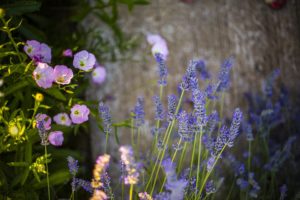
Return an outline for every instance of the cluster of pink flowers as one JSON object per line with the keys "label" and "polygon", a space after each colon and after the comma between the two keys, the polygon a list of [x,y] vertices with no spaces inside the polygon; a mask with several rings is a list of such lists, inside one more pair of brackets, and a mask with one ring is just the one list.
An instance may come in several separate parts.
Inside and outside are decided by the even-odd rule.
{"label": "cluster of pink flowers", "polygon": [[[54,82],[60,85],[66,85],[70,83],[74,75],[72,69],[71,69],[64,65],[58,65],[54,66],[54,68],[47,64],[51,64],[51,48],[46,44],[33,40],[29,40],[24,47],[24,50],[31,59],[35,61],[36,67],[33,73],[33,77],[39,87],[46,89],[51,88]],[[97,64],[95,56],[84,49],[83,51],[78,52],[74,55],[73,64],[74,67],[83,71],[87,72],[93,69],[92,74],[92,79],[95,83],[100,84],[104,82],[106,77],[106,72],[105,68]],[[73,53],[71,49],[67,49],[63,51],[63,56],[68,57],[73,57]]]}
{"label": "cluster of pink flowers", "polygon": [[[76,124],[80,124],[85,122],[88,121],[89,117],[90,110],[89,109],[86,105],[82,105],[76,104],[71,108],[71,112],[70,116],[66,113],[60,113],[54,116],[53,119],[56,123],[60,125],[69,126],[73,123]],[[49,133],[48,139],[50,143],[51,144],[55,146],[61,146],[64,140],[64,139],[62,131],[53,131]],[[46,131],[51,130],[51,121],[52,123],[51,117],[45,114],[40,113],[38,114],[37,114],[35,118],[37,122],[39,121],[43,121],[43,126]]]}
{"label": "cluster of pink flowers", "polygon": [[158,53],[162,55],[164,60],[166,60],[169,53],[167,44],[166,40],[159,35],[155,34],[148,34],[147,36],[147,40],[150,45],[152,45],[152,54],[154,55]]}

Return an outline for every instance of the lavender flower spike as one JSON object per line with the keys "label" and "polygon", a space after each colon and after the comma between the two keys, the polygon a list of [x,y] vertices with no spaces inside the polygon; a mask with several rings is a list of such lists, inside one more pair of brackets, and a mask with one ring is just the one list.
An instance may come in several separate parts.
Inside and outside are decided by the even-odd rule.
{"label": "lavender flower spike", "polygon": [[105,134],[110,134],[112,131],[112,123],[110,111],[108,106],[105,105],[101,102],[99,105],[99,111],[101,115],[101,117],[103,121],[104,130]]}
{"label": "lavender flower spike", "polygon": [[230,72],[233,65],[233,57],[229,57],[229,58],[225,60],[222,64],[220,68],[219,77],[218,76],[219,80],[217,91],[224,91],[229,88],[230,84]]}
{"label": "lavender flower spike", "polygon": [[180,87],[183,90],[193,90],[198,88],[198,81],[195,66],[197,65],[197,61],[195,61],[191,60],[188,66],[185,74],[182,79],[182,81]]}
{"label": "lavender flower spike", "polygon": [[144,124],[145,119],[143,118],[145,118],[144,105],[144,98],[142,97],[138,97],[137,100],[137,102],[135,106],[133,111],[134,117],[135,126],[138,127],[139,127]]}
{"label": "lavender flower spike", "polygon": [[158,71],[159,77],[158,84],[164,86],[167,84],[167,78],[168,72],[166,64],[162,54],[158,53],[157,53],[153,56],[155,56],[155,59],[158,65]]}
{"label": "lavender flower spike", "polygon": [[233,146],[233,143],[236,137],[238,136],[239,132],[240,124],[242,120],[243,115],[240,109],[238,108],[236,108],[234,112],[232,121],[231,126],[229,131],[228,146],[231,147]]}
{"label": "lavender flower spike", "polygon": [[162,120],[164,119],[164,115],[163,106],[159,97],[160,96],[155,95],[153,98],[153,99],[155,106],[155,120]]}
{"label": "lavender flower spike", "polygon": [[79,168],[78,163],[78,161],[73,158],[74,157],[68,156],[67,159],[68,163],[68,167],[70,172],[72,175],[72,176],[76,176],[77,173]]}
{"label": "lavender flower spike", "polygon": [[184,194],[184,190],[188,183],[186,180],[181,179],[177,179],[175,168],[176,165],[173,163],[172,162],[170,158],[168,158],[162,162],[162,165],[164,169],[167,179],[166,188],[171,191],[170,198],[170,199],[183,200]]}
{"label": "lavender flower spike", "polygon": [[206,107],[205,109],[206,103],[206,98],[205,93],[200,90],[201,89],[194,89],[192,94],[193,94],[192,98],[194,105],[194,109],[195,115],[197,118],[197,125],[201,127],[205,126],[207,122]]}
{"label": "lavender flower spike", "polygon": [[172,121],[176,116],[175,115],[177,102],[176,95],[171,94],[173,95],[168,95],[168,121]]}

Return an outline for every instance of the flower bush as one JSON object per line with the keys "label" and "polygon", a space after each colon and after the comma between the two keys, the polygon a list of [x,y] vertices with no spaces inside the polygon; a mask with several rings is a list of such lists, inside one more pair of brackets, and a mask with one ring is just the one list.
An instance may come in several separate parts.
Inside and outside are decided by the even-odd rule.
{"label": "flower bush", "polygon": [[[276,70],[264,81],[262,94],[255,95],[251,93],[245,94],[250,106],[247,112],[240,108],[234,109],[230,120],[223,113],[224,107],[223,96],[230,86],[230,74],[233,67],[234,60],[231,56],[221,64],[218,75],[214,77],[208,72],[204,60],[191,60],[179,84],[177,93],[165,94],[168,81],[168,70],[166,64],[168,53],[166,41],[158,35],[148,35],[148,42],[153,45],[152,52],[158,67],[158,92],[153,98],[154,119],[151,125],[151,141],[144,142],[145,113],[143,97],[138,97],[129,119],[119,123],[114,123],[108,106],[102,101],[97,106],[80,98],[80,91],[85,88],[79,84],[89,75],[95,83],[100,84],[104,81],[105,73],[93,54],[86,50],[73,53],[69,48],[61,54],[66,59],[54,58],[48,45],[34,40],[29,40],[25,43],[16,41],[12,34],[16,27],[10,27],[10,21],[1,16],[2,25],[1,30],[7,34],[8,42],[1,46],[1,85],[0,132],[0,183],[1,199],[58,199],[57,191],[68,182],[70,194],[61,198],[77,199],[77,191],[84,189],[92,200],[113,199],[169,200],[196,199],[284,199],[288,197],[297,197],[297,182],[293,180],[291,170],[282,170],[285,165],[296,171],[299,166],[295,156],[294,145],[298,140],[296,134],[299,130],[298,123],[290,123],[299,119],[299,110],[291,110],[293,105],[284,88],[280,91],[279,95],[275,96],[274,83],[280,72]],[[71,133],[86,125],[91,116],[99,120],[99,127],[106,136],[105,152],[96,159],[91,178],[80,178],[79,162],[72,153],[63,151],[64,142]],[[130,129],[131,144],[120,144],[115,127],[124,126]],[[114,135],[119,147],[120,156],[116,158],[108,152],[108,139]],[[119,170],[109,168],[112,160],[119,160]],[[288,138],[279,139],[279,129],[288,131]],[[111,181],[111,174],[119,174],[119,180]],[[284,145],[279,141],[286,140]]]}

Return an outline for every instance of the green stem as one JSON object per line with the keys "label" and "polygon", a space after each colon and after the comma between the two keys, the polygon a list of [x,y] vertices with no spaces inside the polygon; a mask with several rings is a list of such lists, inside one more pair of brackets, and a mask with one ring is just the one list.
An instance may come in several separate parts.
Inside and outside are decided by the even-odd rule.
{"label": "green stem", "polygon": [[193,142],[192,156],[190,164],[190,168],[189,179],[191,179],[192,173],[193,164],[194,160],[195,151],[196,147],[197,139],[196,137]]}
{"label": "green stem", "polygon": [[249,141],[248,148],[248,172],[250,172],[251,168],[251,153],[252,155],[251,150],[251,141]]}
{"label": "green stem", "polygon": [[130,189],[129,200],[132,200],[133,192],[133,186],[135,185],[131,184],[130,187]]}
{"label": "green stem", "polygon": [[[171,160],[172,162],[173,163],[176,157],[178,150],[178,148],[177,148],[174,153],[174,155],[173,155]],[[168,177],[164,176],[163,182],[160,189],[160,192],[162,192],[164,185],[166,181],[166,178]],[[182,141],[182,139],[181,137],[178,143],[178,146],[180,146]]]}
{"label": "green stem", "polygon": [[108,143],[109,135],[110,134],[106,133],[106,137],[105,148],[105,153],[107,153],[107,149]]}
{"label": "green stem", "polygon": [[122,184],[121,188],[122,186],[121,190],[122,189],[121,193],[122,197],[122,200],[124,199],[124,183],[122,181]]}
{"label": "green stem", "polygon": [[[163,148],[162,159],[163,159],[167,143],[168,143],[169,133],[171,133],[172,129],[176,119],[174,118],[170,124],[169,122],[169,124],[166,131],[164,135],[163,144]],[[159,151],[154,167],[153,167],[151,172],[150,179],[149,179],[145,190],[147,191],[149,185],[155,172],[158,161],[159,160],[160,160],[161,151]],[[184,90],[182,90],[181,95],[178,102],[175,113],[176,116],[178,112],[184,95]],[[158,166],[158,170],[159,172],[160,165]],[[155,180],[154,183],[155,185]],[[161,164],[161,161],[160,162]],[[157,173],[158,175],[158,172]]]}
{"label": "green stem", "polygon": [[184,145],[183,149],[179,162],[177,170],[177,174],[178,173],[181,171],[182,163],[184,159],[186,153],[187,147],[188,142],[185,142]]}
{"label": "green stem", "polygon": [[200,199],[202,191],[203,191],[204,187],[205,186],[207,181],[216,165],[221,155],[225,149],[227,145],[225,144],[222,149],[217,156],[213,164],[211,169],[206,175],[199,191],[197,199]]}
{"label": "green stem", "polygon": [[229,200],[232,192],[233,190],[233,189],[235,182],[235,178],[232,183],[228,194],[226,198],[226,200]]}
{"label": "green stem", "polygon": [[48,200],[52,199],[51,198],[50,194],[50,190],[49,175],[48,167],[47,156],[47,145],[44,145],[45,149],[45,153],[46,163],[46,169],[47,175],[46,173],[47,182],[48,196]]}
{"label": "green stem", "polygon": [[198,151],[198,157],[197,170],[196,185],[197,189],[198,188],[200,175],[200,167],[201,161],[202,141],[203,128],[201,125],[200,130],[199,138]]}

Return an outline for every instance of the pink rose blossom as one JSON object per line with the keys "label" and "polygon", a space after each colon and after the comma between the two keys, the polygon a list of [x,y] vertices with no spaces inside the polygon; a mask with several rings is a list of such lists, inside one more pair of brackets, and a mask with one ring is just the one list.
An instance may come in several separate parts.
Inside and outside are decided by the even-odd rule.
{"label": "pink rose blossom", "polygon": [[76,124],[80,124],[84,122],[88,121],[88,116],[90,112],[90,111],[86,105],[81,105],[78,104],[74,105],[71,109],[71,116],[70,114],[73,123]]}
{"label": "pink rose blossom", "polygon": [[71,121],[67,113],[60,113],[56,115],[53,117],[53,119],[56,123],[61,125],[70,126],[72,122]]}
{"label": "pink rose blossom", "polygon": [[54,75],[53,68],[49,66],[45,63],[38,63],[38,64],[34,71],[33,72],[33,76],[38,86],[43,88],[46,89],[52,87],[52,84],[54,80]]}
{"label": "pink rose blossom", "polygon": [[72,78],[73,78],[73,71],[69,68],[63,65],[56,65],[54,68],[54,79],[56,83],[61,84],[63,85],[68,84],[70,83]]}
{"label": "pink rose blossom", "polygon": [[54,146],[60,146],[62,145],[64,140],[63,133],[60,131],[53,131],[52,133],[51,131],[48,137],[48,139],[51,145],[52,144]]}
{"label": "pink rose blossom", "polygon": [[35,117],[36,121],[43,121],[43,125],[45,129],[46,130],[50,130],[51,128],[51,124],[52,120],[51,119],[48,115],[40,113],[38,113]]}

